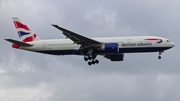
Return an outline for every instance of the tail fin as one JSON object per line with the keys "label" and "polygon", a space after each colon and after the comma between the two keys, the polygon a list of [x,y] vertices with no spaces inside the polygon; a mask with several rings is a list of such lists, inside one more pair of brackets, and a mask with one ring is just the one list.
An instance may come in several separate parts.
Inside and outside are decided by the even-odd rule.
{"label": "tail fin", "polygon": [[17,30],[19,37],[22,42],[26,42],[37,41],[41,39],[36,35],[38,34],[36,34],[25,24],[17,17],[14,17],[12,18],[15,26]]}

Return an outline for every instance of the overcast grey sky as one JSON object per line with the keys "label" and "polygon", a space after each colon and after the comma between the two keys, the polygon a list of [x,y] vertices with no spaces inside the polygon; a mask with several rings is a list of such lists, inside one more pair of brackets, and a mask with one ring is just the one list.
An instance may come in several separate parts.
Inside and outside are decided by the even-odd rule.
{"label": "overcast grey sky", "polygon": [[[0,101],[80,101],[158,101],[180,101],[180,66],[179,58],[180,47],[179,43],[180,31],[180,0],[105,0],[41,0],[0,0],[0,48],[1,46],[0,55]],[[112,62],[102,57],[98,57],[100,64],[89,67],[86,62],[84,62],[83,57],[77,56],[54,56],[35,53],[20,50],[12,49],[10,43],[3,40],[6,38],[10,38],[19,39],[11,18],[15,16],[20,17],[26,24],[38,34],[41,39],[65,38],[60,31],[52,27],[51,24],[56,24],[89,37],[130,36],[147,35],[159,36],[171,39],[176,45],[173,49],[166,51],[162,56],[162,60],[157,60],[158,53],[125,54],[125,60],[122,62]]]}

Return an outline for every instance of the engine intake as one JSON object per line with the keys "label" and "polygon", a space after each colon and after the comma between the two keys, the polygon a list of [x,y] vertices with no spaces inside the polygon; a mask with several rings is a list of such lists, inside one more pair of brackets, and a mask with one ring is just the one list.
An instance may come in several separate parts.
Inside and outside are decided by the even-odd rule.
{"label": "engine intake", "polygon": [[106,53],[119,53],[119,44],[117,43],[104,43],[102,47],[102,51],[104,51]]}

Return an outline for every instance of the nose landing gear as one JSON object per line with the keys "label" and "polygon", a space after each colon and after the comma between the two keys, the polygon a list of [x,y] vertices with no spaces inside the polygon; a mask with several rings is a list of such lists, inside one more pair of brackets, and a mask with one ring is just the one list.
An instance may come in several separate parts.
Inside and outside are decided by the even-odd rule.
{"label": "nose landing gear", "polygon": [[161,56],[158,56],[158,59],[161,59]]}
{"label": "nose landing gear", "polygon": [[161,59],[161,56],[164,51],[160,51],[159,54],[158,59]]}

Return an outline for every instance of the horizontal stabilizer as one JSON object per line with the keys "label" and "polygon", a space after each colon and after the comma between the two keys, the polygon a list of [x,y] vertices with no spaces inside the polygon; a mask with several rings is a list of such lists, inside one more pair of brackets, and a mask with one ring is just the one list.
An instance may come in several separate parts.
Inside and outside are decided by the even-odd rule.
{"label": "horizontal stabilizer", "polygon": [[23,46],[33,46],[33,45],[19,41],[11,39],[5,39],[5,40],[18,45]]}

